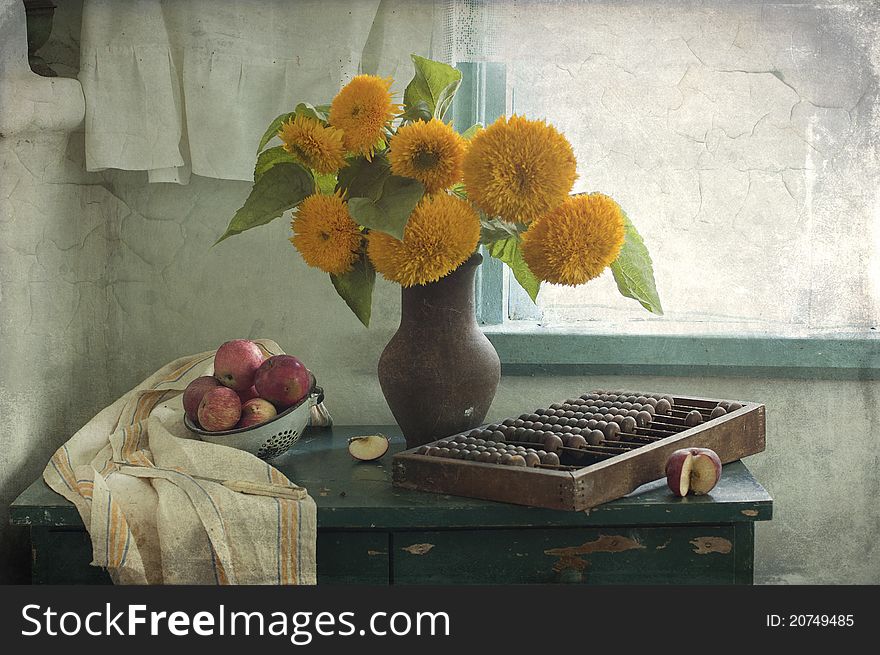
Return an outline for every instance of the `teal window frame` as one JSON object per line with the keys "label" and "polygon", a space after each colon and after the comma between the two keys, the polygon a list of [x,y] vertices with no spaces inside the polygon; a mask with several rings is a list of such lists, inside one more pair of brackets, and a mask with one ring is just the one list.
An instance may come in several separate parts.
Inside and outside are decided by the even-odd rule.
{"label": "teal window frame", "polygon": [[[880,380],[880,336],[874,326],[862,332],[820,335],[807,337],[766,334],[730,335],[706,334],[669,335],[653,334],[615,334],[566,328],[547,328],[534,321],[509,318],[509,295],[518,292],[508,287],[503,263],[492,258],[483,249],[484,261],[478,272],[475,291],[477,320],[499,354],[504,375],[662,375],[680,377],[737,377],[848,380]],[[453,107],[453,125],[461,132],[476,123],[487,125],[507,113],[508,103],[515,112],[515,96],[508,100],[505,64],[492,62],[458,63],[464,76]]]}

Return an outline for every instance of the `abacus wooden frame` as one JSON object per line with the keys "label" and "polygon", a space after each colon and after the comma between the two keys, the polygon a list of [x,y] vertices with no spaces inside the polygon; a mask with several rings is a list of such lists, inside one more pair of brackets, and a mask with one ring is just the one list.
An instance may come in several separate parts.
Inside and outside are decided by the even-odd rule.
{"label": "abacus wooden frame", "polygon": [[[725,464],[765,450],[765,406],[759,403],[736,401],[744,404],[741,409],[631,451],[573,471],[562,471],[505,466],[468,461],[419,455],[411,448],[393,457],[393,483],[396,487],[484,499],[552,509],[583,511],[631,493],[641,485],[664,477],[666,461],[673,451],[681,448],[700,447],[713,449]],[[696,403],[713,407],[723,400],[681,396],[674,397],[676,404]]]}

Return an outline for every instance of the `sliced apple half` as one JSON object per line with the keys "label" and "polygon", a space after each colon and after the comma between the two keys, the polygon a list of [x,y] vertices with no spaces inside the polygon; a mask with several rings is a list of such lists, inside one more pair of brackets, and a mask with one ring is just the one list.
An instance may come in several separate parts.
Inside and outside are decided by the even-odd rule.
{"label": "sliced apple half", "polygon": [[674,494],[679,497],[684,497],[690,492],[696,495],[705,495],[714,488],[720,478],[722,468],[720,458],[713,450],[702,448],[678,449],[671,454],[667,461],[666,470],[667,484]]}
{"label": "sliced apple half", "polygon": [[690,477],[694,458],[689,450],[682,449],[674,451],[667,461],[666,470],[667,484],[675,496],[682,497],[686,496],[690,488]]}
{"label": "sliced apple half", "polygon": [[691,450],[693,457],[693,463],[691,468],[690,481],[690,491],[696,495],[702,495],[706,494],[714,488],[720,479],[721,475],[722,465],[719,457],[712,449],[696,448]]}
{"label": "sliced apple half", "polygon": [[389,447],[389,441],[387,437],[381,434],[350,437],[348,444],[348,451],[354,459],[361,461],[372,461],[381,458],[387,451]]}

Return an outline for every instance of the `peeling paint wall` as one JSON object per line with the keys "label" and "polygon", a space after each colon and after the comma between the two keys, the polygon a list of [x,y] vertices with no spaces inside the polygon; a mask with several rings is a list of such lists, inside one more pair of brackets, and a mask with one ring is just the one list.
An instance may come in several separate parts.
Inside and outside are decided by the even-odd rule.
{"label": "peeling paint wall", "polygon": [[[0,581],[21,579],[27,556],[23,535],[6,527],[6,505],[39,474],[52,451],[96,412],[166,362],[183,354],[209,349],[232,337],[270,337],[308,362],[327,391],[329,407],[338,423],[388,423],[392,421],[374,373],[379,354],[398,323],[398,289],[381,281],[377,287],[373,328],[363,330],[335,293],[324,275],[305,266],[287,242],[289,228],[283,220],[210,247],[248,191],[248,184],[194,178],[188,186],[146,184],[145,174],[128,172],[83,173],[82,134],[59,133],[0,139],[0,476]],[[600,386],[642,388],[763,401],[768,407],[768,451],[746,462],[776,499],[775,520],[757,527],[756,578],[757,582],[880,583],[880,515],[875,508],[880,486],[876,423],[880,418],[879,383],[734,379],[650,378],[505,377],[489,418],[507,416],[570,396],[572,392]],[[41,53],[64,75],[76,75],[79,2],[59,3],[53,39]],[[695,189],[686,185],[672,192],[689,197]],[[866,182],[862,202],[867,203],[872,190]],[[846,202],[857,203],[860,195],[849,193]]]}

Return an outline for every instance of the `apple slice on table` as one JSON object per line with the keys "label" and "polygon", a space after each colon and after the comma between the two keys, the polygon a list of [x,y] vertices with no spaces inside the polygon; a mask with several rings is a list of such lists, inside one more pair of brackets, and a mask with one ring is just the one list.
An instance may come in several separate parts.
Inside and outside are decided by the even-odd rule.
{"label": "apple slice on table", "polygon": [[349,439],[348,449],[353,458],[360,461],[372,461],[381,458],[387,451],[389,447],[389,441],[387,437],[383,435],[366,435],[364,436],[356,436]]}
{"label": "apple slice on table", "polygon": [[722,465],[720,459],[716,453],[710,449],[700,448],[678,449],[671,454],[667,461],[666,468],[667,485],[677,497],[684,497],[690,492],[696,495],[705,495],[714,488],[721,476]]}

